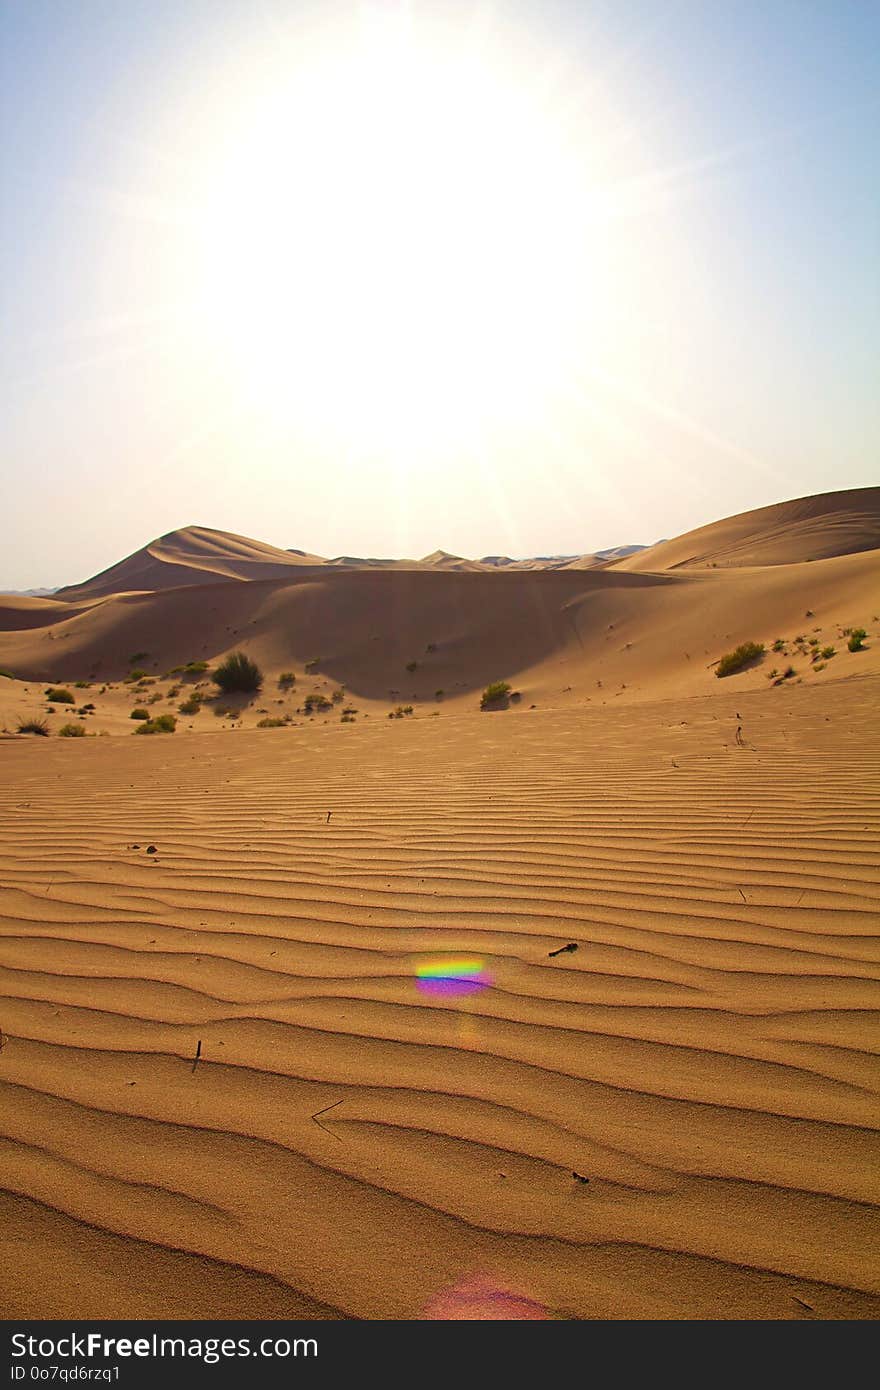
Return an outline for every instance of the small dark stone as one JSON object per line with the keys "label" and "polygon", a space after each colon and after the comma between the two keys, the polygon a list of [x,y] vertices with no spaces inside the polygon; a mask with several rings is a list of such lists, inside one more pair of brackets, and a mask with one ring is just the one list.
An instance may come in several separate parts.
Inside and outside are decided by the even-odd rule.
{"label": "small dark stone", "polygon": [[156,845],[148,845],[146,851],[147,854],[154,854],[158,852]]}
{"label": "small dark stone", "polygon": [[573,1178],[583,1184],[588,1184],[590,1180],[587,1176],[582,1175],[575,1171],[572,1171]]}

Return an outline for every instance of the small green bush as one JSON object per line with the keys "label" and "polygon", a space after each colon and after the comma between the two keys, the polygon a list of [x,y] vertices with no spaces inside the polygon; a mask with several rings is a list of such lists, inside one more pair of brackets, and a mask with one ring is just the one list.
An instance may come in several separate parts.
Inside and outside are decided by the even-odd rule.
{"label": "small green bush", "polygon": [[80,689],[86,689],[91,687],[91,683],[83,680],[79,680],[75,682],[75,688]]}
{"label": "small green bush", "polygon": [[134,708],[131,712],[129,718],[133,720],[148,720],[150,717],[149,713],[147,709],[139,706]]}
{"label": "small green bush", "polygon": [[48,687],[45,692],[46,698],[55,703],[62,703],[75,704],[75,697],[69,689],[61,687]]}
{"label": "small green bush", "polygon": [[49,728],[45,719],[32,718],[27,720],[20,720],[17,727],[17,732],[21,734],[32,734],[42,736],[49,736]]}
{"label": "small green bush", "polygon": [[731,652],[724,655],[716,665],[715,675],[720,678],[732,674],[763,655],[764,649],[763,644],[752,642],[742,644]]}
{"label": "small green bush", "polygon": [[17,679],[12,672],[6,668],[0,667],[0,676],[11,679]]}
{"label": "small green bush", "polygon": [[435,690],[435,699],[439,701],[443,699],[445,694],[444,690],[442,688]]}
{"label": "small green bush", "polygon": [[347,714],[343,713],[340,722],[356,722],[355,716],[352,714]]}
{"label": "small green bush", "polygon": [[169,714],[163,714],[140,724],[138,728],[134,731],[136,735],[145,734],[167,733],[174,734],[176,727],[176,718]]}
{"label": "small green bush", "polygon": [[183,669],[185,674],[191,675],[202,674],[208,670],[208,662],[203,660],[187,662]]}
{"label": "small green bush", "polygon": [[179,713],[186,715],[193,715],[199,713],[202,703],[202,699],[199,694],[195,692],[178,706]]}
{"label": "small green bush", "polygon": [[58,730],[59,737],[84,737],[86,733],[85,727],[81,724],[72,722],[64,725]]}
{"label": "small green bush", "polygon": [[508,681],[496,681],[487,686],[480,699],[480,708],[485,709],[494,704],[499,704],[506,701],[511,691],[511,687]]}
{"label": "small green bush", "polygon": [[285,727],[286,721],[281,718],[266,717],[258,721],[256,728],[270,728]]}
{"label": "small green bush", "polygon": [[307,714],[313,713],[315,710],[320,711],[328,710],[332,707],[331,702],[323,694],[317,693],[312,693],[305,698],[304,705],[304,709]]}
{"label": "small green bush", "polygon": [[225,693],[239,692],[255,692],[261,688],[263,677],[259,666],[242,652],[234,652],[212,672],[212,679]]}
{"label": "small green bush", "polygon": [[772,645],[772,650],[777,653],[782,653],[785,649],[785,641],[781,638],[777,638]]}
{"label": "small green bush", "polygon": [[344,690],[340,689],[337,689],[332,692],[332,702],[335,704],[341,703],[344,698]]}
{"label": "small green bush", "polygon": [[825,661],[829,660],[836,655],[836,649],[832,646],[827,646],[821,649],[821,656]]}
{"label": "small green bush", "polygon": [[357,715],[358,711],[356,707],[349,706],[345,706],[342,711],[343,716],[353,716]]}
{"label": "small green bush", "polygon": [[406,670],[411,673],[415,672],[417,668],[418,664],[415,660],[412,660],[406,664]]}
{"label": "small green bush", "polygon": [[863,628],[853,628],[849,635],[847,645],[850,652],[860,651],[864,649],[863,644],[868,632]]}
{"label": "small green bush", "polygon": [[283,689],[286,689],[295,684],[296,680],[296,676],[294,672],[287,671],[289,672],[282,672],[278,678],[278,686]]}
{"label": "small green bush", "polygon": [[140,668],[130,669],[128,676],[126,677],[126,681],[130,682],[142,680],[150,674],[145,670]]}

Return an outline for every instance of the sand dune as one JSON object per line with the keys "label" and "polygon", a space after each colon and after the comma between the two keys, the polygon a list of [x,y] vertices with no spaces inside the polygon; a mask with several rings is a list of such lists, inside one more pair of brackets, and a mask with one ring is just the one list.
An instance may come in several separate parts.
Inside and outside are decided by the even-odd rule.
{"label": "sand dune", "polygon": [[717,567],[778,565],[810,561],[863,551],[880,549],[880,487],[849,490],[810,496],[758,509],[705,526],[647,548],[618,562],[618,568],[634,571],[652,571],[686,567]]}
{"label": "sand dune", "polygon": [[[421,1317],[481,1294],[502,1310],[510,1299],[565,1317],[857,1318],[877,1316],[877,1074],[871,1051],[878,1015],[878,678],[783,692],[723,694],[635,707],[374,723],[361,728],[229,734],[200,746],[181,739],[6,744],[1,803],[3,1178],[11,1258],[2,1262],[3,1305],[13,1316],[234,1311],[241,1316]],[[486,988],[451,999],[419,990],[419,965],[463,953],[483,963]]]}
{"label": "sand dune", "polygon": [[[669,542],[668,569],[641,569],[643,555],[588,568],[463,567],[442,554],[390,567],[347,567],[190,527],[65,598],[0,598],[0,785],[0,1303],[9,1317],[257,1317],[876,1318],[880,1313],[877,1266],[880,827],[880,551],[864,549],[871,497],[803,506],[788,543],[767,524],[718,523],[713,554],[752,555],[749,564],[691,565],[692,541]],[[266,677],[256,696],[213,698],[206,664],[236,649],[253,655]],[[179,715],[177,735],[132,739],[131,706],[175,712],[195,688],[206,703]],[[54,730],[72,716],[103,739],[15,736],[18,719],[38,717]],[[720,681],[717,657],[747,639],[765,643],[764,657]],[[480,713],[479,690],[502,677],[520,692],[508,708]],[[67,682],[78,703],[47,706],[47,682]],[[807,543],[851,552],[792,559]],[[328,711],[308,716],[307,695],[324,695]],[[867,628],[862,649],[849,651],[846,631]],[[111,593],[139,576],[156,587]],[[286,726],[253,728],[270,713]],[[752,563],[763,544],[778,558]]]}
{"label": "sand dune", "polygon": [[188,526],[163,536],[82,584],[68,586],[57,591],[60,599],[68,601],[119,593],[156,590],[206,582],[211,577],[242,580],[280,577],[302,567],[320,566],[325,563],[321,558],[298,551],[289,551],[233,534],[196,526]]}

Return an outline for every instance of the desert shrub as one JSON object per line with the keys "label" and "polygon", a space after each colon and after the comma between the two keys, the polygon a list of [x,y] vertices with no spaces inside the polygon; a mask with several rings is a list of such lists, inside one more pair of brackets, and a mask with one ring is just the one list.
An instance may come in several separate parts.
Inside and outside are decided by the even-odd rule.
{"label": "desert shrub", "polygon": [[345,706],[342,711],[343,716],[355,716],[358,712],[356,707],[349,706]]}
{"label": "desert shrub", "polygon": [[715,672],[716,677],[724,677],[739,670],[762,655],[764,650],[763,644],[748,642],[742,644],[731,652],[724,655],[717,664]]}
{"label": "desert shrub", "polygon": [[131,710],[129,718],[133,720],[147,720],[150,718],[149,711],[144,707],[138,706]]}
{"label": "desert shrub", "polygon": [[331,703],[323,694],[317,693],[312,693],[305,698],[304,705],[304,709],[307,714],[312,714],[315,710],[324,711],[332,708]]}
{"label": "desert shrub", "polygon": [[0,667],[0,676],[11,679],[17,679],[12,672],[6,668]]}
{"label": "desert shrub", "polygon": [[80,689],[85,689],[90,688],[91,684],[90,682],[82,680],[75,681],[75,688]]}
{"label": "desert shrub", "polygon": [[197,714],[200,710],[202,702],[202,697],[196,693],[193,693],[177,707],[181,714],[190,715]]}
{"label": "desert shrub", "polygon": [[417,668],[418,664],[414,659],[406,664],[406,668],[405,668],[408,672],[413,673]]}
{"label": "desert shrub", "polygon": [[443,699],[445,694],[444,690],[442,688],[435,690],[435,699],[439,701]]}
{"label": "desert shrub", "polygon": [[344,690],[340,689],[337,689],[332,692],[332,702],[336,704],[341,703],[344,698]]}
{"label": "desert shrub", "polygon": [[143,679],[148,676],[148,672],[141,668],[136,668],[130,670],[126,680],[129,682],[138,681]]}
{"label": "desert shrub", "polygon": [[283,689],[289,688],[291,686],[296,683],[296,676],[294,672],[291,672],[282,672],[278,678],[278,686]]}
{"label": "desert shrub", "polygon": [[154,704],[160,701],[163,697],[161,691],[157,691],[150,694],[148,701],[148,704]]}
{"label": "desert shrub", "polygon": [[48,687],[45,692],[46,698],[55,703],[62,703],[75,704],[75,698],[73,694],[69,689],[61,687]]}
{"label": "desert shrub", "polygon": [[832,646],[829,645],[821,649],[821,656],[825,661],[829,660],[836,655],[836,649]]}
{"label": "desert shrub", "polygon": [[270,728],[285,727],[286,721],[282,718],[267,717],[260,719],[257,723],[257,728]]}
{"label": "desert shrub", "polygon": [[356,722],[355,716],[352,714],[347,714],[343,713],[341,717],[341,722]]}
{"label": "desert shrub", "polygon": [[413,714],[413,706],[409,705],[405,706],[397,706],[394,711],[389,712],[388,718],[404,718]]}
{"label": "desert shrub", "polygon": [[819,643],[817,637],[811,637],[809,640],[809,645],[812,647],[816,647]]}
{"label": "desert shrub", "polygon": [[208,662],[203,660],[187,662],[183,670],[185,674],[190,675],[202,674],[208,670]]}
{"label": "desert shrub", "polygon": [[58,731],[59,737],[84,737],[86,733],[85,727],[82,724],[70,722],[63,725]]}
{"label": "desert shrub", "polygon": [[792,678],[796,675],[796,669],[790,665],[773,681],[774,685],[779,685]]}
{"label": "desert shrub", "polygon": [[241,652],[234,652],[212,672],[212,679],[226,694],[237,691],[250,692],[260,690],[263,678],[260,669],[248,656]]}
{"label": "desert shrub", "polygon": [[777,653],[783,652],[785,649],[785,641],[781,638],[777,638],[772,645],[772,650]]}
{"label": "desert shrub", "polygon": [[849,635],[847,645],[850,652],[863,650],[863,643],[867,634],[865,628],[853,628]]}
{"label": "desert shrub", "polygon": [[163,714],[140,724],[134,732],[138,734],[174,733],[176,728],[176,718],[169,714]]}
{"label": "desert shrub", "polygon": [[305,662],[304,669],[309,672],[315,669],[318,665],[320,661],[320,658],[312,658]]}
{"label": "desert shrub", "polygon": [[45,719],[33,718],[25,720],[20,720],[17,727],[17,732],[21,734],[31,734],[43,736],[49,736],[49,728]]}
{"label": "desert shrub", "polygon": [[818,672],[825,669],[827,663],[823,661],[819,661],[814,665],[814,670]]}
{"label": "desert shrub", "polygon": [[498,704],[506,700],[510,693],[511,689],[510,683],[502,680],[491,683],[485,688],[480,700],[480,707],[484,709],[494,704]]}

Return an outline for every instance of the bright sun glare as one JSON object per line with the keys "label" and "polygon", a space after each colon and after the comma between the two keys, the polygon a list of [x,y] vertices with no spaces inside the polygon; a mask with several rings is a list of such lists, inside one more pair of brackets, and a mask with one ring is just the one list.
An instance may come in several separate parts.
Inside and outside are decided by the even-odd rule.
{"label": "bright sun glare", "polygon": [[590,316],[591,223],[590,173],[582,139],[572,147],[533,66],[483,45],[419,34],[403,17],[374,11],[341,43],[319,46],[280,78],[236,101],[235,121],[216,143],[223,153],[206,180],[200,223],[201,300],[213,339],[255,407],[279,420],[307,417],[315,428],[360,448],[400,448],[427,431],[446,447],[545,411]]}

